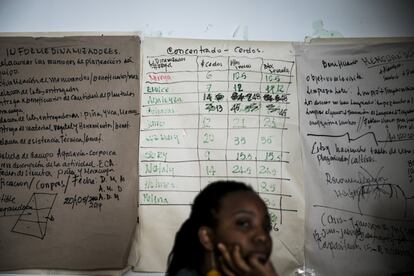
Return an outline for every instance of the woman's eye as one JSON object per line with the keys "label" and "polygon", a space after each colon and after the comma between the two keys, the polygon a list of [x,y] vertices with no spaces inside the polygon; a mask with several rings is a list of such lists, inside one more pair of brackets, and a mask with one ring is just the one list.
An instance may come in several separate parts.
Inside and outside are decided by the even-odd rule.
{"label": "woman's eye", "polygon": [[237,220],[236,223],[236,225],[242,228],[249,228],[251,225],[250,221],[246,220]]}

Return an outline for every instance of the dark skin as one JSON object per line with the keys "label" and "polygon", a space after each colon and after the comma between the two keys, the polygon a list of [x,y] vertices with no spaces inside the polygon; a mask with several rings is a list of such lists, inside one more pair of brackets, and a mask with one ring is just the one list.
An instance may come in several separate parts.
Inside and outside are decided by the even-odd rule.
{"label": "dark skin", "polygon": [[199,237],[206,250],[206,262],[211,264],[211,250],[215,250],[215,257],[220,256],[216,260],[216,264],[224,275],[233,276],[237,275],[252,276],[275,276],[277,275],[269,259],[272,248],[272,241],[270,235],[270,219],[265,205],[261,199],[255,193],[247,191],[241,191],[227,195],[222,199],[217,216],[217,227],[213,229],[205,227],[209,237],[203,242],[202,237]]}

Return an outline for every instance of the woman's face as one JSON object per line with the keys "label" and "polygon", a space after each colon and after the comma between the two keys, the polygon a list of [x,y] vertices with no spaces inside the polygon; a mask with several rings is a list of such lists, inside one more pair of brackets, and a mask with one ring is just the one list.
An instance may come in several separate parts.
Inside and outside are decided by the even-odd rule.
{"label": "woman's face", "polygon": [[215,242],[224,244],[232,251],[237,244],[240,247],[242,255],[246,260],[252,257],[259,259],[262,263],[266,262],[270,256],[272,247],[272,241],[270,235],[270,219],[265,204],[255,193],[247,191],[240,191],[225,196],[221,201],[217,218],[218,221],[215,233]]}

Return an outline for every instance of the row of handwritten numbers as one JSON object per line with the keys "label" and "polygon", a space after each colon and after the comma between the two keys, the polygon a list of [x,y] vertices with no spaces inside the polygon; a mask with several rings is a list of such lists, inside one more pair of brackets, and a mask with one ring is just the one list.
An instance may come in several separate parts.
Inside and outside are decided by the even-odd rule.
{"label": "row of handwritten numbers", "polygon": [[[258,145],[272,145],[275,141],[275,137],[272,135],[260,135],[258,142],[256,139],[258,138],[253,136],[251,137],[240,135],[227,138],[227,143],[228,146],[245,147],[249,144],[253,149]],[[209,146],[218,146],[222,144],[226,141],[223,141],[223,137],[221,134],[219,139],[216,139],[216,132],[204,132],[201,137],[201,141],[200,148],[204,146],[208,147]]]}
{"label": "row of handwritten numbers", "polygon": [[278,129],[284,128],[284,123],[283,119],[274,117],[269,117],[263,116],[262,118],[256,117],[250,117],[241,115],[233,116],[229,116],[228,120],[224,120],[220,117],[214,116],[202,115],[200,122],[199,127],[204,129],[225,128],[223,127],[230,128],[242,129],[251,128]]}
{"label": "row of handwritten numbers", "polygon": [[200,160],[203,161],[229,160],[240,161],[273,161],[277,162],[283,160],[283,153],[279,151],[265,151],[267,150],[259,151],[245,151],[229,150],[225,151],[221,150],[204,150],[200,149]]}
{"label": "row of handwritten numbers", "polygon": [[255,165],[250,162],[236,163],[228,161],[227,172],[226,167],[214,165],[209,164],[202,167],[201,175],[204,176],[216,177],[219,176],[234,176],[257,177],[277,177],[279,174],[279,170],[274,163]]}

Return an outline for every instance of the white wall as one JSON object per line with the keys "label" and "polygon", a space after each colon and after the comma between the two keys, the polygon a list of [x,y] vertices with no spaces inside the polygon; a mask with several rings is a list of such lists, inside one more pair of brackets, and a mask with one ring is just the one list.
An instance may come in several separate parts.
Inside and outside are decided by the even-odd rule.
{"label": "white wall", "polygon": [[409,0],[289,0],[285,1],[275,0],[207,0],[203,1],[191,0],[119,0],[115,1],[103,0],[0,0],[0,32],[41,32],[96,31],[100,32],[115,31],[140,31],[145,35],[192,38],[231,39],[238,25],[240,27],[234,38],[245,39],[246,28],[248,40],[276,40],[303,41],[304,37],[313,35],[312,23],[317,20],[323,20],[325,29],[339,32],[346,37],[405,36],[414,36],[414,2]]}
{"label": "white wall", "polygon": [[[306,36],[331,35],[341,35],[345,37],[385,37],[414,36],[414,1],[408,0],[282,0],[207,0],[203,1],[191,0],[119,0],[115,1],[103,0],[0,0],[0,32],[140,32],[145,36],[156,36],[188,38],[269,40],[274,41],[303,41]],[[314,29],[313,24],[319,20],[323,21],[323,28]],[[162,275],[162,274],[129,273],[126,275]]]}

